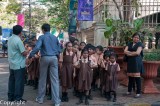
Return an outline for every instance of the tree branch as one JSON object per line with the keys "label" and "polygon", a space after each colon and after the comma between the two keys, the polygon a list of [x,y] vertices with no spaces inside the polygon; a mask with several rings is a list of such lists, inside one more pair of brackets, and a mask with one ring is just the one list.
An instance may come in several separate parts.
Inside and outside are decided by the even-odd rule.
{"label": "tree branch", "polygon": [[117,9],[118,9],[120,20],[124,20],[122,18],[122,15],[119,7],[116,1],[114,0],[113,1],[115,4]]}

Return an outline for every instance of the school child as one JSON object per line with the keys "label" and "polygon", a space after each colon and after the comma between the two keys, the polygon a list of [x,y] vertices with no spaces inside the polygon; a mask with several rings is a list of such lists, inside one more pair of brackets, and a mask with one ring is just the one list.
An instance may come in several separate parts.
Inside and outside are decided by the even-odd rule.
{"label": "school child", "polygon": [[105,87],[106,82],[105,81],[106,75],[106,71],[108,67],[108,64],[111,62],[109,60],[110,52],[111,51],[108,50],[104,51],[103,59],[101,63],[101,69],[102,67],[101,74],[101,85],[102,89],[101,90],[101,94],[102,96],[106,96]]}
{"label": "school child", "polygon": [[61,70],[61,77],[62,93],[62,102],[68,102],[69,100],[67,90],[73,87],[73,73],[74,69],[73,64],[76,60],[76,57],[72,49],[72,44],[71,42],[67,42],[66,45],[66,47],[60,57],[60,60],[59,61],[61,65],[59,66],[62,66],[60,70]]}
{"label": "school child", "polygon": [[79,50],[79,45],[74,43],[73,46],[73,51],[75,55],[77,58],[75,59],[79,60],[81,55],[81,52]]}
{"label": "school child", "polygon": [[[31,87],[34,83],[34,77],[33,79],[34,75],[33,68],[34,68],[34,64],[32,59],[28,59],[28,57],[27,55],[26,61],[26,65],[28,76],[28,78],[27,85],[31,85]],[[28,48],[27,48],[30,54],[31,50],[32,52],[33,46],[32,44],[28,44]]]}
{"label": "school child", "polygon": [[86,45],[86,43],[84,42],[80,42],[79,51],[82,51]]}
{"label": "school child", "polygon": [[89,59],[88,51],[87,49],[83,49],[82,51],[82,55],[81,59],[74,64],[75,67],[79,68],[78,82],[79,98],[79,102],[77,103],[78,105],[82,103],[83,103],[83,98],[82,100],[83,94],[84,91],[85,95],[85,104],[88,105],[89,105],[88,96],[89,98],[89,91],[91,88],[91,81],[92,83],[91,79],[92,75],[91,77],[91,72],[92,68],[96,65],[90,57]]}
{"label": "school child", "polygon": [[[89,59],[90,57],[96,65],[94,67],[91,71],[91,79],[92,83],[91,86],[93,84],[95,77],[94,79],[93,73],[95,70],[96,67],[97,69],[97,61],[95,53],[95,47],[93,45],[89,44],[87,44],[85,48],[89,49],[88,50],[89,55]],[[92,100],[93,100],[93,98],[91,94],[91,88],[89,91],[89,99]]]}
{"label": "school child", "polygon": [[[75,97],[76,95],[78,97],[79,96],[78,89],[78,79],[79,69],[75,68],[74,69],[73,78],[73,82],[74,86],[73,84],[74,88],[74,89],[73,93]],[[80,58],[81,54],[79,50],[79,45],[74,43],[73,46],[73,51],[75,55],[77,60],[76,60],[77,62]]]}
{"label": "school child", "polygon": [[106,96],[108,101],[110,101],[112,97],[112,93],[114,97],[113,99],[113,102],[116,102],[116,92],[118,85],[118,80],[117,76],[118,78],[117,74],[119,70],[120,72],[120,68],[118,63],[116,63],[116,61],[117,57],[115,53],[111,53],[109,57],[110,61],[109,65],[108,63],[108,68],[106,67],[105,71],[106,69],[106,90],[105,88],[106,92]]}
{"label": "school child", "polygon": [[97,77],[96,78],[96,80],[95,84],[97,88],[101,88],[102,84],[101,86],[102,81],[102,77],[103,75],[101,66],[100,68],[103,58],[103,47],[99,45],[99,46],[96,47],[96,53],[97,65],[98,65],[97,69],[96,69],[94,74],[97,74],[93,76]]}
{"label": "school child", "polygon": [[28,50],[28,47],[29,43],[27,42],[28,43],[24,43],[25,50]]}
{"label": "school child", "polygon": [[[34,86],[34,89],[36,89],[38,85],[38,78],[36,77],[38,77],[37,73],[38,69],[37,71],[39,61],[39,57],[41,57],[37,54],[39,53],[36,54],[34,59],[28,59],[28,56],[26,60],[27,68],[26,66],[28,75],[28,81],[27,85]],[[35,45],[33,44],[28,44],[28,51],[31,52]]]}

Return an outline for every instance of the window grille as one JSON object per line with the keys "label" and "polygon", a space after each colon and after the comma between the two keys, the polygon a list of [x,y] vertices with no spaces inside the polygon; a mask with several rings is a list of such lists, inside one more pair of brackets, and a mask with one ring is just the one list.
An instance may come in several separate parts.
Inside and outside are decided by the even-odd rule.
{"label": "window grille", "polygon": [[[103,0],[103,3],[100,2],[96,0],[99,4],[98,6],[94,6],[94,20],[97,21],[103,21],[107,18],[112,18],[116,20],[118,20],[120,19],[124,21],[131,22],[136,19],[140,18],[144,19],[144,26],[147,27],[151,28],[156,26],[160,24],[160,0]],[[93,3],[96,4],[98,3]]]}

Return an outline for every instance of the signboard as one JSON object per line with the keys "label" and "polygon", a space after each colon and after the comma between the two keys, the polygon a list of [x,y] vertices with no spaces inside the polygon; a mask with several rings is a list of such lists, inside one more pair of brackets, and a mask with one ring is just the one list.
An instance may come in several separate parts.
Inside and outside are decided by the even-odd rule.
{"label": "signboard", "polygon": [[68,34],[71,35],[72,33],[76,33],[76,29],[77,27],[76,28],[77,22],[76,24],[77,20],[76,22],[77,18],[77,0],[70,0],[70,4],[69,8],[70,6],[69,11],[69,21]]}
{"label": "signboard", "polygon": [[70,7],[69,5],[70,9],[71,10],[77,10],[77,1],[75,1],[71,0],[70,3]]}
{"label": "signboard", "polygon": [[23,27],[24,27],[24,24],[25,18],[24,14],[18,14],[17,17],[17,24]]}
{"label": "signboard", "polygon": [[93,21],[93,0],[78,0],[78,13],[77,20],[84,21]]}

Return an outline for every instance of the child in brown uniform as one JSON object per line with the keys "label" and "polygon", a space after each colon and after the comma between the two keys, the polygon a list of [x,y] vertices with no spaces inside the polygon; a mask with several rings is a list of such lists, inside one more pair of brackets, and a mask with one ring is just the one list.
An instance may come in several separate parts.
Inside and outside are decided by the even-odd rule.
{"label": "child in brown uniform", "polygon": [[69,98],[68,97],[67,89],[69,89],[73,87],[73,73],[74,69],[73,64],[75,60],[76,62],[76,57],[73,51],[72,50],[72,44],[71,42],[67,42],[66,45],[66,47],[63,53],[64,54],[61,54],[59,62],[60,60],[61,64],[60,62],[61,70],[60,68],[61,72],[61,77],[62,93],[62,102],[68,102]]}
{"label": "child in brown uniform", "polygon": [[96,82],[95,83],[96,87],[102,89],[103,73],[102,68],[101,69],[101,65],[103,58],[103,47],[99,45],[99,46],[96,47],[96,54],[97,64],[98,66],[96,70],[95,71],[97,72],[93,73],[97,75],[93,75],[96,77]]}
{"label": "child in brown uniform", "polygon": [[[96,65],[94,67],[91,71],[91,78],[92,84],[95,84],[93,82],[95,81],[94,78],[95,80],[94,74],[93,74],[95,70],[97,67],[97,61],[95,53],[95,47],[92,45],[88,44],[88,46],[87,44],[85,48],[89,49],[88,50],[89,58],[93,60],[93,61]],[[92,100],[93,100],[92,93],[91,95],[92,91],[90,88],[89,93],[89,99]]]}
{"label": "child in brown uniform", "polygon": [[80,68],[78,78],[78,83],[79,97],[80,99],[78,103],[76,104],[80,104],[83,103],[83,98],[82,100],[83,92],[85,92],[85,104],[88,105],[89,105],[88,97],[89,95],[89,91],[91,88],[91,81],[92,83],[91,78],[92,80],[91,72],[92,68],[96,65],[91,58],[88,57],[88,51],[87,49],[83,49],[82,51],[82,55],[81,59],[74,64],[77,68]]}
{"label": "child in brown uniform", "polygon": [[[34,59],[28,59],[28,58],[27,56],[26,63],[27,66],[26,66],[28,74],[28,84],[27,85],[35,86],[35,79],[37,76],[36,77],[37,67],[37,59],[40,57],[36,54]],[[31,52],[35,45],[33,44],[29,44],[28,47],[28,51]]]}
{"label": "child in brown uniform", "polygon": [[106,68],[106,73],[107,71],[106,76],[106,87],[107,99],[108,101],[111,100],[111,94],[112,92],[114,96],[113,101],[114,102],[116,102],[116,92],[118,85],[118,77],[117,79],[118,75],[117,77],[117,72],[120,71],[120,68],[118,63],[116,63],[116,59],[117,57],[115,53],[111,53],[109,57],[110,59],[110,63],[108,64],[108,68]]}
{"label": "child in brown uniform", "polygon": [[[26,67],[28,75],[28,81],[27,85],[31,85],[32,86],[34,82],[34,71],[33,73],[34,65],[33,60],[27,58],[29,57],[27,55],[26,60]],[[32,44],[29,44],[27,49],[28,49],[29,52],[31,52],[33,48]]]}
{"label": "child in brown uniform", "polygon": [[[78,96],[77,97],[79,96],[78,89],[78,81],[79,69],[75,68],[74,69],[73,78],[74,88],[74,92],[73,90],[74,96]],[[73,51],[75,55],[77,60],[75,61],[78,61],[80,59],[81,53],[79,50],[79,45],[77,44],[73,44]]]}
{"label": "child in brown uniform", "polygon": [[103,59],[101,63],[101,65],[102,71],[101,69],[102,73],[101,78],[102,76],[101,81],[102,88],[101,91],[103,97],[103,94],[106,98],[106,91],[105,93],[106,83],[106,71],[108,71],[108,64],[111,62],[109,60],[110,52],[111,51],[108,50],[104,51]]}

